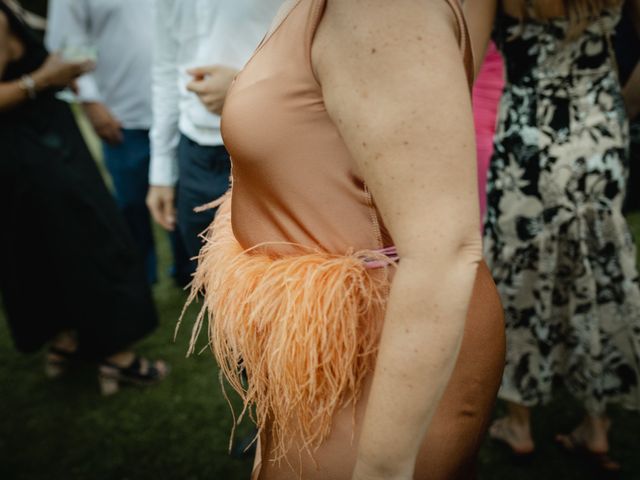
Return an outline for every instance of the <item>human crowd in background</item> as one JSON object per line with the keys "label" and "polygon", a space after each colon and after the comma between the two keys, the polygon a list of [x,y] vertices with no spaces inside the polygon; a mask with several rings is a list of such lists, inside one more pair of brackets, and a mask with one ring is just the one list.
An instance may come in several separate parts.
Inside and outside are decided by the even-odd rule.
{"label": "human crowd in background", "polygon": [[[231,1],[227,0],[49,0],[45,37],[36,33],[45,23],[12,0],[0,0],[0,195],[6,219],[0,241],[0,290],[16,349],[27,353],[47,348],[45,372],[54,378],[79,358],[96,362],[102,393],[114,394],[122,384],[150,385],[165,379],[170,369],[165,361],[142,358],[132,349],[136,342],[151,334],[158,321],[150,290],[159,277],[152,221],[165,229],[171,244],[173,279],[182,288],[190,282],[203,241],[201,234],[212,222],[217,209],[198,209],[223,196],[230,186],[231,162],[219,126],[227,92],[276,17],[282,0]],[[523,0],[521,12],[514,11],[513,2],[469,0],[463,2],[478,64],[473,99],[476,126],[478,179],[485,256],[505,309],[507,345],[506,362],[499,398],[507,403],[507,414],[490,425],[489,437],[508,445],[516,457],[527,457],[537,449],[532,437],[531,410],[550,401],[557,378],[585,408],[584,421],[571,432],[555,438],[568,451],[585,450],[598,469],[616,473],[621,467],[609,454],[609,404],[640,410],[640,289],[635,246],[623,213],[640,209],[640,5],[636,0],[603,2],[598,14],[578,23],[576,10],[547,16],[546,2]],[[114,188],[108,190],[66,101],[78,102],[101,142],[104,162]],[[38,302],[32,301],[33,289],[38,287]]]}

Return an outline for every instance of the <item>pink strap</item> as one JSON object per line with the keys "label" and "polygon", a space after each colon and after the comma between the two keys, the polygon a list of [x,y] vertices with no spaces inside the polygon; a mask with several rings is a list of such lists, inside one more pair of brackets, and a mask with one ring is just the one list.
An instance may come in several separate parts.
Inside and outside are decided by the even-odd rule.
{"label": "pink strap", "polygon": [[372,269],[383,268],[391,265],[399,261],[399,257],[395,246],[389,246],[381,249],[375,250],[375,252],[384,255],[387,259],[373,258],[369,259],[365,258],[364,261],[365,267],[368,269]]}

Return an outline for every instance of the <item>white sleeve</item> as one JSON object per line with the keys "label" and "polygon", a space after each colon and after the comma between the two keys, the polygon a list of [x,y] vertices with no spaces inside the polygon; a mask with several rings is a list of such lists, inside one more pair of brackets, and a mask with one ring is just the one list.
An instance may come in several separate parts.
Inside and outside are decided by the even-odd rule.
{"label": "white sleeve", "polygon": [[179,99],[177,53],[178,47],[175,39],[172,35],[173,28],[168,20],[174,9],[172,0],[156,0],[154,12],[154,47],[152,77],[152,98],[153,120],[150,136],[151,150],[150,176],[149,181],[150,185],[164,186],[173,186],[177,182],[178,176],[177,153],[180,135],[179,128]]}
{"label": "white sleeve", "polygon": [[[48,22],[45,39],[46,46],[51,51],[58,51],[64,48],[65,44],[69,42],[80,41],[93,44],[95,40],[91,38],[90,20],[86,0],[49,0],[48,7]],[[78,99],[83,102],[102,101],[102,97],[94,74],[88,73],[78,79],[77,83],[78,89]]]}

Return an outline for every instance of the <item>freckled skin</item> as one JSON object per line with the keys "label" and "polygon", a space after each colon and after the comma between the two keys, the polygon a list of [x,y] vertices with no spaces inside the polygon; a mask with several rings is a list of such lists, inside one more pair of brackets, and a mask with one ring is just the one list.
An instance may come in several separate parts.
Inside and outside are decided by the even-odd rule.
{"label": "freckled skin", "polygon": [[[500,379],[500,334],[504,330],[498,319],[497,297],[485,267],[476,275],[481,256],[473,139],[473,128],[468,85],[460,55],[455,18],[445,0],[327,0],[324,17],[314,40],[312,62],[322,89],[324,103],[367,186],[402,258],[394,274],[375,375],[368,378],[365,392],[354,413],[350,407],[336,414],[333,433],[316,454],[317,464],[309,460],[304,478],[315,480],[389,478],[396,480],[465,480],[473,478],[471,465],[475,458],[478,439],[482,437]],[[264,480],[294,479],[268,463]],[[473,413],[462,423],[460,412],[468,410]],[[479,296],[472,297],[476,277]],[[300,458],[293,454],[290,459],[296,465]],[[352,438],[354,419],[356,428],[355,444]],[[371,98],[364,103],[363,91]],[[359,470],[363,464],[372,469]],[[473,312],[467,323],[467,311]]]}

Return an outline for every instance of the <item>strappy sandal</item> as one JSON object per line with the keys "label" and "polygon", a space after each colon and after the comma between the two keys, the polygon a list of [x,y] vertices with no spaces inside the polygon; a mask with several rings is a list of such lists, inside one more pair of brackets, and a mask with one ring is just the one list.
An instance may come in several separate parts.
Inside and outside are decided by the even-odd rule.
{"label": "strappy sandal", "polygon": [[[504,434],[505,430],[504,419],[499,419],[491,425],[489,433],[489,438],[498,445],[505,449],[511,458],[512,462],[516,464],[529,464],[533,459],[536,452],[534,448],[530,450],[518,450],[513,447],[500,433]],[[499,430],[498,435],[496,437],[496,430]]]}
{"label": "strappy sandal", "polygon": [[50,345],[45,360],[44,371],[47,378],[52,379],[58,378],[65,373],[68,368],[70,363],[77,359],[75,350],[73,351],[61,349]]}
{"label": "strappy sandal", "polygon": [[595,452],[589,449],[579,437],[574,432],[567,434],[560,434],[556,435],[555,440],[562,450],[566,453],[579,456],[589,462],[593,467],[597,469],[598,474],[598,478],[607,479],[614,479],[618,478],[621,471],[621,465],[610,457],[608,453]]}
{"label": "strappy sandal", "polygon": [[136,356],[128,367],[121,367],[110,362],[102,361],[99,367],[99,382],[102,395],[107,396],[117,393],[121,384],[128,384],[142,386],[148,386],[159,382],[165,378],[169,371],[168,365],[162,361],[156,361],[152,362],[140,356]]}

